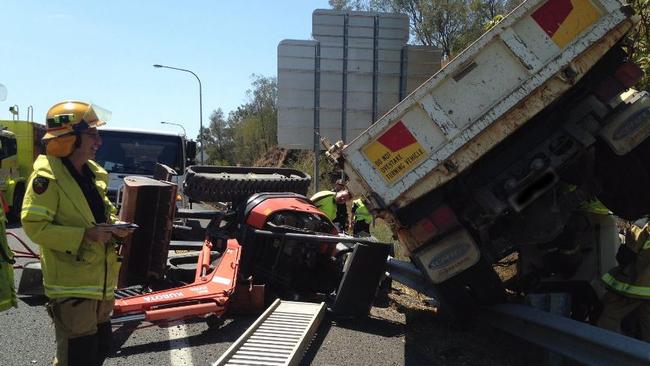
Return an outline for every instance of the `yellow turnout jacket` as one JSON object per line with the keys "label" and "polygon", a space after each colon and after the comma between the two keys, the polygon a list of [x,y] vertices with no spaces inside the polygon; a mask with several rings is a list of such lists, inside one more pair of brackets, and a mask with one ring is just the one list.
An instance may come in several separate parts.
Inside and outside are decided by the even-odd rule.
{"label": "yellow turnout jacket", "polygon": [[[114,249],[113,243],[86,242],[82,240],[86,229],[94,225],[94,216],[81,188],[65,166],[60,158],[40,154],[34,164],[34,169],[26,191],[21,215],[22,225],[27,235],[40,246],[42,270],[45,294],[50,298],[75,297],[101,300],[114,298],[113,292],[116,286],[119,267],[118,257]],[[115,220],[115,209],[106,196],[108,177],[107,172],[93,161],[88,161],[88,166],[95,176],[95,185],[104,201],[106,217],[110,223]]]}

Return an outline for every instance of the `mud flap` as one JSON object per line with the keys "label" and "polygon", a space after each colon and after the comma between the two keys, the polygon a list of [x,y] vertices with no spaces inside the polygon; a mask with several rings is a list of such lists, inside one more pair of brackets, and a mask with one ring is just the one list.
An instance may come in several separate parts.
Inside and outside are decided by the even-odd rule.
{"label": "mud flap", "polygon": [[17,294],[21,295],[32,296],[44,296],[43,280],[41,266],[41,262],[29,262],[24,265],[21,276],[19,284],[17,291]]}
{"label": "mud flap", "polygon": [[386,269],[386,262],[391,247],[387,245],[370,245],[356,243],[346,265],[347,269],[340,283],[335,299],[331,308],[334,315],[348,317],[367,316],[372,305],[377,289],[379,283]]}

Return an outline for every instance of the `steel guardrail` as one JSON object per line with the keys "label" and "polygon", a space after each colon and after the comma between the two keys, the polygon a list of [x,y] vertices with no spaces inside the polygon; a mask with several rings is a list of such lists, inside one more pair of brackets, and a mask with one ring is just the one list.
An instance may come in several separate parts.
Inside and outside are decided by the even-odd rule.
{"label": "steel guardrail", "polygon": [[[478,311],[478,319],[487,323],[492,326],[562,355],[587,365],[604,366],[617,365],[650,365],[650,343],[645,342],[587,324],[521,304],[501,304],[482,308]],[[389,258],[387,262],[388,270],[391,274],[392,279],[422,293],[435,296],[435,290],[412,263]]]}
{"label": "steel guardrail", "polygon": [[645,342],[581,322],[527,306],[519,304],[500,304],[489,307],[482,308],[479,316],[481,320],[497,328],[587,365],[631,365],[650,365],[650,343]]}

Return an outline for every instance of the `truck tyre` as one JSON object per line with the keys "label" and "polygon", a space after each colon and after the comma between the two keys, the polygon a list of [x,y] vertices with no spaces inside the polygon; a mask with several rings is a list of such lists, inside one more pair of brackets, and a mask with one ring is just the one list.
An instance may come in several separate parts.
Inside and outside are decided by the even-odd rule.
{"label": "truck tyre", "polygon": [[438,285],[437,289],[442,298],[438,299],[444,308],[442,310],[448,314],[455,318],[462,318],[473,311],[476,305],[487,305],[499,303],[505,301],[505,291],[501,280],[485,259],[481,258],[478,263],[461,273]]}
{"label": "truck tyre", "polygon": [[8,218],[11,223],[20,223],[20,215],[22,208],[23,199],[25,194],[25,188],[23,184],[18,184],[15,188],[11,208],[8,214]]}
{"label": "truck tyre", "polygon": [[184,194],[194,201],[211,202],[241,202],[257,192],[292,192],[305,195],[312,178],[307,174],[298,170],[283,168],[241,167],[196,166],[188,168],[184,184]]}

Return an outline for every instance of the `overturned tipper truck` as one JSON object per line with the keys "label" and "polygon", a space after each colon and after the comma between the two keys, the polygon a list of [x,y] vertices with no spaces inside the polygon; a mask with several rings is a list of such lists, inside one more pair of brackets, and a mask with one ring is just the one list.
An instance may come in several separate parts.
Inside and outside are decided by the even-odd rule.
{"label": "overturned tipper truck", "polygon": [[[342,141],[328,147],[328,156],[343,166],[353,195],[364,198],[374,215],[385,220],[415,265],[439,291],[443,301],[457,303],[501,301],[505,295],[504,284],[492,267],[506,256],[518,254],[518,283],[507,285],[520,292],[535,292],[544,287],[579,294],[615,264],[617,238],[613,214],[631,220],[650,212],[650,147],[646,139],[650,131],[650,96],[630,88],[642,77],[642,70],[629,60],[627,35],[635,28],[636,20],[631,7],[614,0],[527,0],[356,138],[345,145]],[[590,217],[589,204],[601,203],[602,223]],[[584,224],[575,215],[586,211]]]}

